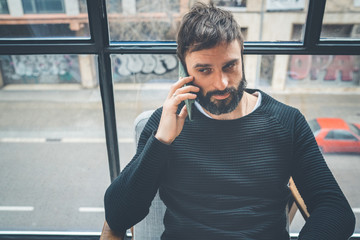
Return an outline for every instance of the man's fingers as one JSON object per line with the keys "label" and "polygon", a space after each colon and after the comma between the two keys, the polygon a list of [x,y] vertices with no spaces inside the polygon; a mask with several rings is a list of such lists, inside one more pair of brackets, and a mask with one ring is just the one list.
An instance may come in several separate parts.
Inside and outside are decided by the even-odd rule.
{"label": "man's fingers", "polygon": [[194,92],[198,92],[200,90],[197,86],[189,85],[187,86],[185,86],[180,88],[176,90],[173,95],[175,94],[176,95],[182,94],[185,93]]}
{"label": "man's fingers", "polygon": [[171,97],[174,99],[176,105],[178,105],[183,101],[189,99],[196,99],[197,95],[193,93],[184,93],[182,94],[178,94],[180,95],[175,94]]}
{"label": "man's fingers", "polygon": [[179,117],[180,121],[184,121],[186,118],[188,114],[186,105],[184,105],[179,114]]}
{"label": "man's fingers", "polygon": [[186,84],[191,82],[192,80],[193,82],[193,78],[192,76],[188,76],[190,77],[181,78],[175,83],[173,84],[169,93],[169,96],[167,97],[171,97],[175,92],[176,91],[181,88]]}

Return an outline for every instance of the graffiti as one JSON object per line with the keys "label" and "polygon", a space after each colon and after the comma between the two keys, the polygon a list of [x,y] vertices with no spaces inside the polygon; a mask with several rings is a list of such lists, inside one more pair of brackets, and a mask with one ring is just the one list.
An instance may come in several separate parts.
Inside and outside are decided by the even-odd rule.
{"label": "graffiti", "polygon": [[121,76],[128,76],[139,73],[146,74],[153,73],[157,75],[162,75],[170,71],[171,71],[177,67],[177,60],[175,56],[171,55],[152,55],[149,54],[145,55],[116,55],[113,61],[113,72]]}
{"label": "graffiti", "polygon": [[354,57],[346,55],[326,56],[295,55],[291,57],[290,64],[290,77],[295,80],[311,79],[312,81],[316,80],[333,81],[339,78],[344,82],[348,82],[353,81],[353,73],[359,71],[359,65]]}
{"label": "graffiti", "polygon": [[14,83],[52,83],[75,82],[80,82],[81,79],[79,71],[79,65],[77,56],[69,55],[16,55],[0,59],[1,63],[5,84]]}

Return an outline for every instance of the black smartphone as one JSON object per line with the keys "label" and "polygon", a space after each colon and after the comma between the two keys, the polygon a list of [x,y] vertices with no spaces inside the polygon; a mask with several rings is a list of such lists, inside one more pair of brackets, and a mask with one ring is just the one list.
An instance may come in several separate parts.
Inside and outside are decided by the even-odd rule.
{"label": "black smartphone", "polygon": [[[190,121],[194,120],[192,118],[192,109],[193,103],[196,101],[192,99],[187,99],[186,101],[185,99],[186,108],[187,106],[188,116],[188,117]],[[184,66],[183,65],[179,59],[179,78],[181,78],[189,76]],[[187,86],[187,84],[186,84],[183,86]]]}

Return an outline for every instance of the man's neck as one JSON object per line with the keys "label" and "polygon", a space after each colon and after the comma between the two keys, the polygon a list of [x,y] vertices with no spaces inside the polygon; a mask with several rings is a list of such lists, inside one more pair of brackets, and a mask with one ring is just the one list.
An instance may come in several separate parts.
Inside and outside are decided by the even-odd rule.
{"label": "man's neck", "polygon": [[213,114],[203,108],[203,109],[208,115],[214,119],[221,120],[231,120],[240,118],[247,115],[251,113],[255,106],[256,105],[257,97],[244,91],[243,97],[241,98],[240,102],[236,108],[232,112],[224,114],[216,115]]}

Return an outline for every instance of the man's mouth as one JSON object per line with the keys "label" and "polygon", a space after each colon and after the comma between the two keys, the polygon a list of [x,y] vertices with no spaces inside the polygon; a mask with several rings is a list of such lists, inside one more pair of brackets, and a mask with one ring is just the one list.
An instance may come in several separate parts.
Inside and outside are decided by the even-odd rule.
{"label": "man's mouth", "polygon": [[231,93],[229,92],[224,94],[218,95],[213,95],[212,97],[217,100],[223,100],[229,97]]}

